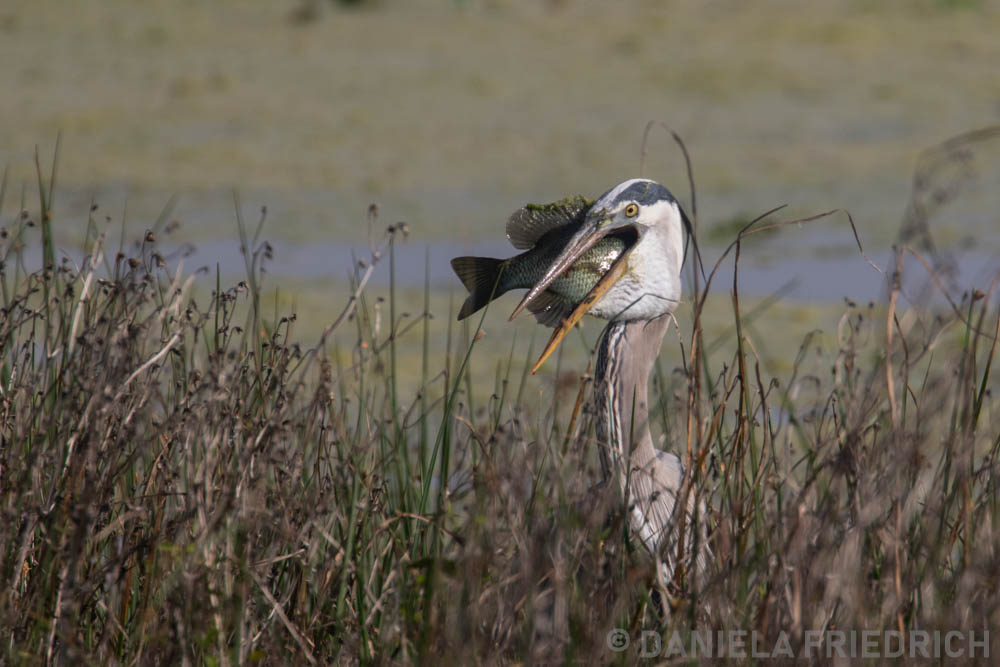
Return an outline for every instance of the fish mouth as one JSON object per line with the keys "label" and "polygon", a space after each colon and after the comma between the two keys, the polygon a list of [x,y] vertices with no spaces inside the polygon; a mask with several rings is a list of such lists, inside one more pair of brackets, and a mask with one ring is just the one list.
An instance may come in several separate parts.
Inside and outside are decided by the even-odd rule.
{"label": "fish mouth", "polygon": [[536,296],[546,289],[553,280],[564,272],[585,252],[598,241],[606,236],[621,237],[625,242],[625,248],[607,271],[584,297],[572,312],[557,325],[539,358],[530,372],[535,373],[556,348],[568,332],[593,306],[602,297],[618,282],[626,272],[628,257],[639,241],[639,230],[633,225],[611,229],[597,229],[590,234],[574,238],[557,259],[541,281],[527,293],[510,318],[515,316]]}

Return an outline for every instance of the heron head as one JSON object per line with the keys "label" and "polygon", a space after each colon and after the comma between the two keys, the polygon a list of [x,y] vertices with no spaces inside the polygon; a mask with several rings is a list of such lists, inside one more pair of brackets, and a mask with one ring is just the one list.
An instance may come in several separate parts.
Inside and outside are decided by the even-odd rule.
{"label": "heron head", "polygon": [[[566,272],[579,257],[603,237],[613,233],[620,233],[626,236],[629,245],[619,261],[623,265],[627,255],[641,245],[644,237],[652,231],[673,227],[678,231],[677,238],[683,238],[682,225],[690,233],[690,224],[677,201],[666,187],[648,179],[630,179],[616,186],[604,194],[591,206],[578,230],[571,238],[541,280],[529,290],[511,316],[511,320],[530,302],[546,289],[559,276]],[[620,272],[603,287],[606,292],[622,275]],[[684,249],[678,248],[679,257],[678,268],[682,262]]]}
{"label": "heron head", "polygon": [[[681,243],[671,245],[683,245],[684,230],[690,231],[690,224],[679,204],[667,188],[649,179],[630,179],[616,186],[600,197],[589,210],[579,230],[574,234],[538,284],[530,289],[510,318],[512,318],[559,276],[566,272],[580,256],[602,238],[610,234],[623,234],[629,243],[625,252],[564,322],[557,328],[536,367],[551,353],[565,334],[625,273],[628,255],[639,250],[645,237],[651,233],[666,232]],[[677,269],[683,261],[684,247],[677,247]]]}

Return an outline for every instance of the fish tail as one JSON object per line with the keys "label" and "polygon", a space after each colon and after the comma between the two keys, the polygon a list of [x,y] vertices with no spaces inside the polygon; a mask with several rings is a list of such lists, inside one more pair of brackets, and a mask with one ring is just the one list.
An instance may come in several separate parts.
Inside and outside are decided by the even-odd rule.
{"label": "fish tail", "polygon": [[491,299],[499,296],[507,291],[500,282],[501,273],[507,261],[492,258],[467,256],[451,259],[451,266],[470,294],[465,301],[458,315],[458,320],[462,320],[485,306]]}

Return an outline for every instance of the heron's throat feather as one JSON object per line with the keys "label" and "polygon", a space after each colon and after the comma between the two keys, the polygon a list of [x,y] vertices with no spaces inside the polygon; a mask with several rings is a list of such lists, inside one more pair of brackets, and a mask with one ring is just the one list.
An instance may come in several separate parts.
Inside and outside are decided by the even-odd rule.
{"label": "heron's throat feather", "polygon": [[623,407],[619,401],[621,394],[620,388],[614,380],[619,376],[625,337],[626,322],[613,322],[606,327],[600,340],[596,367],[595,384],[596,432],[600,448],[602,468],[606,479],[613,471],[619,470],[623,464],[624,436],[620,417],[623,413]]}
{"label": "heron's throat feather", "polygon": [[663,316],[650,321],[625,321],[613,322],[606,327],[599,342],[594,387],[595,395],[596,431],[602,454],[602,465],[605,473],[613,472],[623,476],[627,472],[625,462],[629,461],[634,465],[646,465],[655,454],[648,423],[648,378],[669,323],[669,317]]}

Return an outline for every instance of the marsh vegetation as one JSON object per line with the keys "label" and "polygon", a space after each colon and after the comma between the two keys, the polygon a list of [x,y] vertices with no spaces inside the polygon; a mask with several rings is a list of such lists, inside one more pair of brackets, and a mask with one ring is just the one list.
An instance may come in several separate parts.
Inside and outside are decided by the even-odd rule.
{"label": "marsh vegetation", "polygon": [[[265,307],[266,227],[237,216],[247,275],[235,285],[178,270],[158,250],[163,230],[154,223],[135,243],[112,244],[94,209],[80,212],[87,242],[84,262],[58,258],[53,247],[55,178],[38,165],[36,205],[4,222],[0,340],[0,622],[5,660],[12,663],[94,662],[216,664],[378,661],[409,662],[440,654],[457,663],[535,660],[613,660],[605,640],[611,628],[668,633],[738,628],[758,631],[771,645],[779,632],[788,632],[796,652],[809,629],[991,630],[994,650],[1000,618],[1000,420],[995,395],[999,303],[992,283],[951,290],[930,252],[900,245],[896,265],[883,269],[886,302],[844,305],[837,327],[823,335],[804,325],[782,371],[762,362],[756,349],[769,332],[741,300],[737,272],[721,316],[703,317],[710,292],[699,277],[678,320],[677,362],[662,360],[654,379],[656,431],[694,470],[692,491],[708,504],[713,552],[706,576],[682,579],[670,614],[663,617],[649,601],[654,566],[628,537],[622,508],[593,501],[599,471],[589,412],[570,418],[587,385],[583,363],[550,377],[530,377],[531,346],[513,343],[483,377],[468,372],[478,360],[481,319],[462,329],[447,312],[431,320],[430,291],[404,305],[393,282],[381,302],[367,292],[373,266],[391,261],[403,228],[393,223],[355,271],[351,297],[330,312],[322,334],[307,338],[296,332],[297,314]],[[912,195],[908,228],[919,236],[932,206],[948,203],[935,167]],[[904,273],[929,276],[931,296],[904,293]],[[28,271],[24,239],[39,238],[44,268]],[[945,158],[962,159],[981,136],[943,147]]]}

